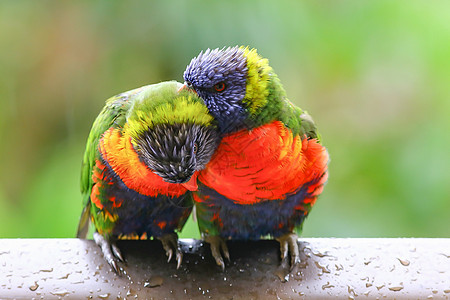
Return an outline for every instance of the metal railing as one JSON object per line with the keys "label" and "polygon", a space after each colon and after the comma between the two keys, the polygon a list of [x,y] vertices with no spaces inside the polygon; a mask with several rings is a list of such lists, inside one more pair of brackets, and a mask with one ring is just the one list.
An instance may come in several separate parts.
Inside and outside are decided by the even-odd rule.
{"label": "metal railing", "polygon": [[349,239],[307,238],[299,240],[302,262],[289,273],[279,267],[279,251],[277,242],[266,240],[252,242],[234,241],[228,242],[232,261],[228,263],[224,273],[216,266],[209,252],[208,246],[194,240],[181,240],[184,257],[182,265],[177,271],[175,261],[168,263],[159,241],[118,241],[127,262],[121,264],[122,276],[115,274],[103,259],[100,249],[91,240],[67,239],[0,239],[0,299],[150,299],[194,299],[198,298],[225,299],[389,299],[448,299],[450,295],[450,239]]}

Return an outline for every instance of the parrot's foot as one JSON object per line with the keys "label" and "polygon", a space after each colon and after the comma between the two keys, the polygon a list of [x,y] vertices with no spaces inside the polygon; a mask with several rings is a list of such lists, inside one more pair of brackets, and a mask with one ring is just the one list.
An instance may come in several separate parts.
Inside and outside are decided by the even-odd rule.
{"label": "parrot's foot", "polygon": [[177,264],[177,270],[180,266],[182,261],[183,256],[179,246],[178,245],[178,237],[176,233],[170,233],[157,238],[157,239],[161,241],[162,244],[168,258],[168,262],[170,262],[172,258],[174,251],[175,253]]}
{"label": "parrot's foot", "polygon": [[297,234],[291,232],[284,235],[275,239],[280,243],[281,261],[281,265],[284,266],[289,266],[288,255],[289,254],[291,258],[290,263],[290,269],[291,271],[294,267],[294,266],[300,263],[300,258],[299,249],[297,241],[298,237]]}
{"label": "parrot's foot", "polygon": [[117,263],[117,259],[122,262],[124,261],[124,260],[120,251],[115,242],[107,239],[103,236],[97,232],[96,231],[93,235],[94,240],[97,245],[101,248],[104,258],[113,269],[116,273],[120,273],[119,270]]}
{"label": "parrot's foot", "polygon": [[209,243],[212,255],[213,256],[215,260],[217,265],[221,267],[222,271],[223,270],[225,269],[225,264],[223,259],[221,253],[222,252],[225,258],[229,261],[230,261],[230,257],[226,242],[222,237],[218,236],[207,236],[205,237],[204,238],[205,242]]}

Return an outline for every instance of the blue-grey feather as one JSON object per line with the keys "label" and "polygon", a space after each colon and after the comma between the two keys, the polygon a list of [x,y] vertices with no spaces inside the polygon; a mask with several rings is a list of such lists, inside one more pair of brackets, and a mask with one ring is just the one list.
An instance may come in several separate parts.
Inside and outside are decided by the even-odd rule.
{"label": "blue-grey feather", "polygon": [[[210,48],[196,56],[187,67],[184,74],[184,78],[187,84],[194,89],[203,100],[211,113],[218,121],[219,125],[219,129],[222,133],[226,133],[238,130],[245,126],[248,115],[246,107],[242,101],[246,92],[247,62],[243,50],[238,47],[229,47],[227,48],[210,50]],[[224,82],[227,88],[222,92],[218,92],[214,91],[213,86],[220,82]]]}

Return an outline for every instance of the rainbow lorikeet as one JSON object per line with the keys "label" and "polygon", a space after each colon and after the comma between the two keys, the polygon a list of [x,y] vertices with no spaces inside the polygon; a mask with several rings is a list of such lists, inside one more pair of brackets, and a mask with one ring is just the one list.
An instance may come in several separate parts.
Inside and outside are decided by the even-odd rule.
{"label": "rainbow lorikeet", "polygon": [[222,140],[208,165],[198,176],[198,192],[194,193],[194,199],[199,228],[206,241],[210,243],[212,253],[218,265],[224,268],[224,263],[221,252],[229,259],[229,254],[225,243],[226,239],[258,239],[265,236],[271,236],[280,242],[282,265],[292,267],[300,261],[296,232],[300,231],[304,220],[322,190],[327,178],[327,164],[329,159],[327,151],[320,143],[320,138],[312,118],[304,111],[290,102],[277,76],[269,65],[267,59],[263,59],[255,50],[244,47],[235,47],[203,51],[191,61],[184,73],[185,88],[195,91],[203,100],[210,112],[217,121]]}
{"label": "rainbow lorikeet", "polygon": [[101,248],[106,260],[117,271],[117,260],[123,260],[115,241],[122,238],[147,238],[154,237],[160,240],[170,260],[175,250],[178,268],[182,259],[182,255],[177,244],[177,231],[182,229],[192,209],[192,190],[197,189],[196,178],[199,170],[203,169],[215,150],[219,141],[219,137],[213,119],[209,114],[201,99],[189,92],[179,90],[182,85],[176,82],[166,82],[146,86],[120,94],[109,99],[94,123],[88,139],[82,169],[81,187],[85,206],[81,217],[77,237],[86,238],[90,220],[95,226],[94,240]]}

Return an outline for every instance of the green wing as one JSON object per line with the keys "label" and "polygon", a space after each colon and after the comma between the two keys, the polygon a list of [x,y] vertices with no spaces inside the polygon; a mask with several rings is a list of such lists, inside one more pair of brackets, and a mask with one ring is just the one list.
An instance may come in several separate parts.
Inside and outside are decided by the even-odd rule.
{"label": "green wing", "polygon": [[112,97],[106,101],[106,104],[94,122],[88,138],[83,160],[81,174],[81,190],[83,197],[83,203],[84,207],[80,219],[77,233],[77,237],[81,238],[85,238],[89,229],[90,217],[90,207],[91,205],[90,196],[93,184],[92,176],[92,172],[96,159],[98,159],[100,155],[97,148],[100,139],[103,133],[111,127],[118,128],[123,127],[126,122],[127,113],[132,105],[134,97],[132,97],[146,87],[136,89]]}
{"label": "green wing", "polygon": [[320,143],[321,137],[320,139],[320,134],[318,133],[317,128],[311,116],[305,111],[300,115],[297,117],[299,118],[301,123],[300,128],[301,128],[300,133],[301,136],[305,135],[309,139],[317,139]]}
{"label": "green wing", "polygon": [[303,139],[304,135],[308,139],[317,139],[320,143],[320,136],[317,130],[317,128],[312,118],[309,114],[293,104],[288,100],[284,98],[284,107],[281,114],[280,119],[286,126],[292,130],[294,135],[299,135]]}

